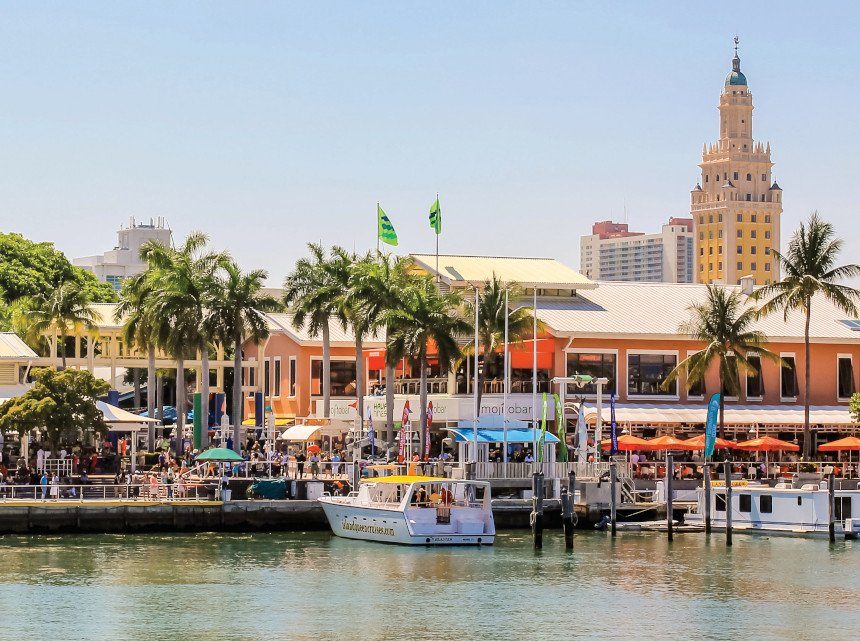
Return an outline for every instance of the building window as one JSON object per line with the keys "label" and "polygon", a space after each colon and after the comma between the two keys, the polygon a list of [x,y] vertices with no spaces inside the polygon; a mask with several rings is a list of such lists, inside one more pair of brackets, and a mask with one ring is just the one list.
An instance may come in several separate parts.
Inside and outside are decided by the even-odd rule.
{"label": "building window", "polygon": [[704,224],[704,217],[702,214],[700,217],[700,224]]}
{"label": "building window", "polygon": [[757,267],[757,264],[754,262],[752,262],[750,268],[751,271],[756,271]]}
{"label": "building window", "polygon": [[743,222],[743,215],[741,214],[737,214],[737,222]]}
{"label": "building window", "polygon": [[723,252],[723,247],[724,246],[720,245],[718,247],[718,254],[722,254]]}
{"label": "building window", "polygon": [[700,232],[700,241],[703,241],[704,239],[704,232]]}
{"label": "building window", "polygon": [[718,214],[718,222],[723,222],[723,218],[722,214]]}
{"label": "building window", "polygon": [[713,223],[713,215],[709,215],[709,223]]}
{"label": "building window", "polygon": [[289,361],[289,397],[296,397],[297,385],[297,356],[290,356]]}
{"label": "building window", "polygon": [[738,244],[736,253],[739,255],[742,255],[743,253],[743,246]]}
{"label": "building window", "polygon": [[704,248],[702,247],[700,247],[700,256],[704,256]]}
{"label": "building window", "polygon": [[270,358],[264,358],[264,397],[269,397],[271,388],[270,384],[271,378],[271,365]]}
{"label": "building window", "polygon": [[726,512],[726,494],[720,493],[715,493],[715,512]]}
{"label": "building window", "polygon": [[718,265],[718,270],[722,271],[723,267],[723,263],[721,262],[719,262]]}
{"label": "building window", "polygon": [[796,370],[796,364],[794,354],[788,355],[781,355],[785,364],[780,370],[781,374],[781,397],[787,399],[796,398],[798,393],[798,384]]}
{"label": "building window", "polygon": [[757,253],[757,249],[755,245],[750,248],[750,252],[753,256],[754,255]]}
{"label": "building window", "polygon": [[713,263],[711,263],[713,262],[709,263],[709,271],[713,271]]}
{"label": "building window", "polygon": [[713,255],[713,246],[710,246],[709,249],[709,255]]}
{"label": "building window", "polygon": [[765,271],[770,271],[771,269],[770,263],[765,263]]}
{"label": "building window", "polygon": [[703,272],[704,270],[704,265],[700,263],[700,272]]}
{"label": "building window", "polygon": [[749,172],[746,176],[746,180],[749,181],[751,181],[752,180],[751,175]]}
{"label": "building window", "polygon": [[743,263],[739,261],[737,264],[737,269],[738,271],[742,271],[743,269]]}
{"label": "building window", "polygon": [[834,519],[837,521],[843,521],[852,517],[851,505],[852,505],[852,496],[841,496],[839,497],[834,497]]}
{"label": "building window", "polygon": [[763,194],[761,194],[760,200],[761,202],[765,202],[765,195]]}
{"label": "building window", "polygon": [[[606,378],[609,382],[604,388],[604,393],[616,389],[617,354],[612,353],[567,353],[567,376],[582,375],[589,375],[595,378]],[[594,396],[597,392],[597,385],[593,383],[579,388],[573,385],[568,385],[567,391],[568,395],[590,394]]]}
{"label": "building window", "polygon": [[748,193],[746,195],[746,201],[751,201],[751,195],[752,194]]}
{"label": "building window", "polygon": [[764,395],[764,383],[761,364],[761,356],[748,355],[747,360],[753,367],[756,373],[748,372],[746,376],[746,395],[748,399],[753,398],[762,398]]}
{"label": "building window", "polygon": [[739,502],[739,512],[746,513],[751,513],[752,509],[752,494],[738,494]]}
{"label": "building window", "polygon": [[754,229],[750,231],[750,238],[755,239],[756,237],[756,229],[755,231]]}
{"label": "building window", "polygon": [[[248,372],[247,385],[251,387],[256,387],[256,365],[255,358],[252,357],[248,359],[251,363],[247,370]],[[254,392],[255,391],[251,390],[247,393],[250,397],[254,396]]]}
{"label": "building window", "polygon": [[709,239],[712,240],[713,238],[713,230],[710,230],[709,233]]}
{"label": "building window", "polygon": [[765,223],[770,223],[771,221],[771,216],[769,215],[765,215]]}
{"label": "building window", "polygon": [[738,172],[734,172],[733,175],[733,180],[738,180],[739,175]]}
{"label": "building window", "polygon": [[849,399],[855,391],[855,384],[852,363],[852,359],[849,354],[848,356],[839,356],[837,361],[838,377],[838,399],[845,400]]}
{"label": "building window", "polygon": [[628,354],[628,395],[652,395],[677,396],[677,381],[666,391],[660,386],[677,364],[677,356],[673,354]]}
{"label": "building window", "polygon": [[771,251],[771,248],[769,247],[765,247],[765,255],[770,255]]}
{"label": "building window", "polygon": [[737,232],[737,238],[743,238],[743,231],[740,229],[738,229]]}
{"label": "building window", "polygon": [[764,173],[762,174],[761,175],[761,180],[764,182],[766,182],[767,178],[765,173]]}
{"label": "building window", "polygon": [[113,275],[106,275],[106,283],[110,284],[113,288],[115,292],[121,292],[123,279],[121,276]]}
{"label": "building window", "polygon": [[759,509],[760,513],[765,513],[769,514],[773,512],[773,499],[772,495],[760,495],[760,504]]}
{"label": "building window", "polygon": [[[355,361],[330,361],[330,391],[332,397],[347,397],[354,396],[356,392],[355,388],[356,372]],[[323,364],[321,360],[313,360],[311,363],[311,389],[312,395],[322,396],[322,380]]]}
{"label": "building window", "polygon": [[274,389],[273,397],[281,397],[281,357],[274,357],[273,378],[273,391]]}
{"label": "building window", "polygon": [[718,238],[723,238],[723,230],[721,229],[719,230],[718,231]]}
{"label": "building window", "polygon": [[752,214],[751,217],[751,221],[752,223],[756,223],[757,221],[757,216],[756,214]]}
{"label": "building window", "polygon": [[709,181],[709,175],[705,175],[704,179],[707,184]]}

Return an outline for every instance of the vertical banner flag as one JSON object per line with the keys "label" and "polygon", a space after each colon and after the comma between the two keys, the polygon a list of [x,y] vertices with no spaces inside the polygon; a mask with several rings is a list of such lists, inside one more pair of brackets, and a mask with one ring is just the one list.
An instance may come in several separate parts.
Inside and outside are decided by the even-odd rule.
{"label": "vertical banner flag", "polygon": [[584,413],[584,400],[580,404],[577,423],[578,437],[578,453],[577,460],[580,462],[586,462],[587,458],[588,441],[587,430],[587,426]]}
{"label": "vertical banner flag", "polygon": [[387,244],[394,246],[398,245],[397,235],[391,222],[379,205],[378,206],[378,239]]}
{"label": "vertical banner flag", "polygon": [[720,393],[714,393],[710,400],[708,410],[706,427],[705,450],[704,455],[708,457],[712,456],[714,451],[715,447],[720,400]]}
{"label": "vertical banner flag", "polygon": [[372,417],[372,407],[368,405],[368,432],[370,442],[371,454],[371,460],[375,459],[375,450],[374,433]]}
{"label": "vertical banner flag", "polygon": [[[618,453],[618,442],[617,425],[615,411],[615,392],[613,389],[610,396],[611,419],[611,443],[610,456],[614,455]],[[598,448],[599,444],[597,444]]]}
{"label": "vertical banner flag", "polygon": [[542,415],[540,436],[538,442],[538,462],[543,462],[543,456],[545,439],[546,429],[547,403],[547,395],[545,391],[543,394]]}
{"label": "vertical banner flag", "polygon": [[430,429],[432,425],[433,415],[433,405],[432,401],[428,403],[427,414],[427,422],[425,436],[425,441],[424,462],[429,461],[430,443]]}
{"label": "vertical banner flag", "polygon": [[434,229],[436,234],[439,235],[441,232],[441,212],[438,197],[431,207],[429,216],[431,228]]}
{"label": "vertical banner flag", "polygon": [[559,445],[558,460],[560,462],[568,462],[568,451],[566,439],[566,422],[562,405],[560,398],[558,394],[554,394],[556,413],[556,421],[558,428],[558,436],[560,441]]}
{"label": "vertical banner flag", "polygon": [[409,422],[409,402],[408,399],[405,403],[401,423],[400,440],[399,444],[398,463],[403,463],[405,455],[405,449],[407,437],[406,433]]}

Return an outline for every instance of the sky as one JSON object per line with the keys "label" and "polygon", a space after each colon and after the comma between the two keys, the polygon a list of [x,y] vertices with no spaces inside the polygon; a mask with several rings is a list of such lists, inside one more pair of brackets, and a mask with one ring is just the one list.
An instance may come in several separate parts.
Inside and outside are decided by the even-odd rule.
{"label": "sky", "polygon": [[628,221],[633,231],[656,232],[670,216],[688,216],[703,145],[718,138],[717,104],[738,35],[742,68],[754,93],[754,138],[771,143],[774,176],[784,190],[783,247],[800,221],[816,208],[847,242],[842,262],[860,262],[853,173],[860,136],[860,39],[855,38],[860,9],[856,3],[758,2],[738,5],[680,2],[319,1],[293,2],[44,2],[29,0],[0,3],[0,229],[54,244],[72,259],[114,248],[118,226],[165,216],[178,242],[192,229],[208,233],[213,249],[228,249],[244,269],[266,268],[271,286],[279,286],[312,241],[362,251],[376,247],[376,205],[379,200],[399,234],[398,253],[433,253],[436,239],[427,216],[438,191],[443,215],[440,253],[553,257],[578,269],[579,239],[599,220]]}

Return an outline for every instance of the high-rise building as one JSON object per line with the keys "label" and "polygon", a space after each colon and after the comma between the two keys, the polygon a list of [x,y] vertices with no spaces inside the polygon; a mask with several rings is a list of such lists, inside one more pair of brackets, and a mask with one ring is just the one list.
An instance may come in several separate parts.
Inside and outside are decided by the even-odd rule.
{"label": "high-rise building", "polygon": [[772,248],[779,248],[782,189],[773,181],[770,143],[754,142],[752,130],[752,98],[745,75],[741,72],[735,37],[735,55],[720,98],[720,136],[718,142],[704,145],[700,181],[692,191],[691,206],[697,263],[695,269],[695,281],[701,283],[722,282],[736,285],[742,276],[752,276],[756,285],[767,284],[779,279],[778,266],[771,252]]}
{"label": "high-rise building", "polygon": [[639,232],[630,232],[626,223],[600,222],[593,224],[591,235],[581,236],[580,249],[580,272],[590,279],[635,282],[675,282],[686,283],[693,282],[694,270],[694,244],[692,220],[685,218],[670,218],[668,224],[664,224],[660,233],[650,234]]}
{"label": "high-rise building", "polygon": [[120,290],[124,279],[145,271],[146,266],[140,258],[140,248],[146,241],[153,240],[169,247],[172,242],[172,233],[164,218],[150,219],[150,224],[138,223],[131,217],[129,226],[118,230],[118,244],[115,248],[100,255],[77,258],[72,261],[74,265],[92,271],[100,281],[110,283],[116,291]]}

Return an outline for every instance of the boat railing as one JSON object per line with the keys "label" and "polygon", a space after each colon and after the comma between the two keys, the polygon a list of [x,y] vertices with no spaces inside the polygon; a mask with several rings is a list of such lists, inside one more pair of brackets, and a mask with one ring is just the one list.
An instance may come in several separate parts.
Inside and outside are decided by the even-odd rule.
{"label": "boat railing", "polygon": [[48,503],[79,503],[103,501],[199,501],[220,499],[222,494],[220,483],[206,483],[183,482],[162,484],[138,483],[128,483],[112,485],[73,484],[19,485],[0,484],[0,503],[19,501],[38,501]]}

